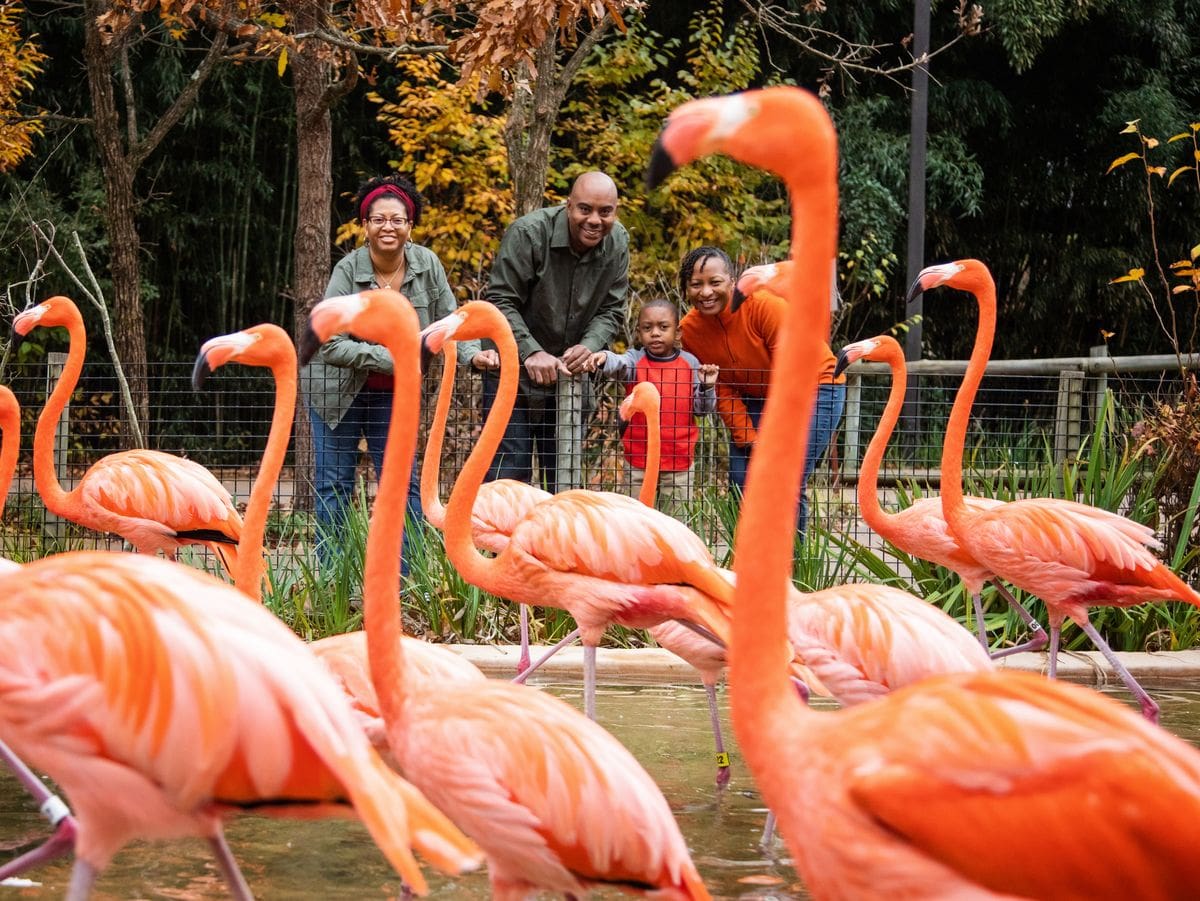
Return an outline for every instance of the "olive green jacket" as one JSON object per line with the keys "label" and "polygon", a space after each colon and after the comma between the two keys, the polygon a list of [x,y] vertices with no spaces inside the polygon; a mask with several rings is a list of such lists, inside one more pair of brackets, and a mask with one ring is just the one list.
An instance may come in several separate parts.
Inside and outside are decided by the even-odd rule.
{"label": "olive green jacket", "polygon": [[[394,371],[390,354],[383,346],[342,334],[332,338],[322,346],[314,358],[301,372],[302,387],[308,403],[330,428],[336,428],[371,372],[390,374]],[[440,260],[430,249],[409,242],[405,246],[406,274],[400,290],[411,302],[423,327],[453,312],[458,306]],[[325,297],[346,295],[378,287],[368,249],[364,246],[351,252],[335,265],[325,292]],[[477,341],[458,341],[459,359],[465,366],[480,348]]]}
{"label": "olive green jacket", "polygon": [[[593,352],[606,348],[625,324],[628,283],[629,253],[627,229],[618,221],[600,244],[580,256],[571,248],[564,204],[533,211],[515,220],[506,231],[490,271],[486,298],[502,310],[512,327],[521,361],[540,350],[559,357],[567,348],[580,343]],[[533,387],[522,367],[522,389]]]}

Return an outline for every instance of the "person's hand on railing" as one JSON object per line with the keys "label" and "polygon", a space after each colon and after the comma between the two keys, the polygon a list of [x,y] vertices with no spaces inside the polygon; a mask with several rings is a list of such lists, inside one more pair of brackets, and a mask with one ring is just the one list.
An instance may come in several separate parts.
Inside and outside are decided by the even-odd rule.
{"label": "person's hand on railing", "polygon": [[561,361],[567,373],[572,376],[587,371],[592,371],[589,367],[593,358],[593,352],[582,344],[577,344],[566,349],[561,356]]}
{"label": "person's hand on railing", "polygon": [[524,362],[526,370],[534,384],[542,386],[555,384],[560,373],[570,376],[572,373],[560,358],[539,350],[529,355]]}
{"label": "person's hand on railing", "polygon": [[500,362],[498,352],[494,349],[488,349],[477,352],[471,359],[471,364],[473,368],[480,370],[492,370],[500,368]]}

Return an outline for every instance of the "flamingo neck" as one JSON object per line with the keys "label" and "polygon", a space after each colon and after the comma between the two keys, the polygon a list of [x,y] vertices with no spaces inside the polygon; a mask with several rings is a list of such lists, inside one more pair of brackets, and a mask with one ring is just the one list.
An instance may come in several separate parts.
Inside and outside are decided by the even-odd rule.
{"label": "flamingo neck", "polygon": [[440,467],[445,432],[454,389],[457,362],[456,357],[456,341],[447,341],[443,350],[443,367],[440,387],[433,418],[426,441],[420,481],[420,490],[423,515],[435,528],[444,529],[446,513],[439,495]]}
{"label": "flamingo neck", "polygon": [[886,513],[881,506],[878,495],[878,475],[886,449],[899,418],[906,390],[907,375],[903,359],[898,348],[889,345],[884,360],[890,366],[892,379],[888,399],[876,430],[864,455],[859,476],[858,493],[859,509],[863,519],[877,533],[890,540],[894,532],[895,514]]}
{"label": "flamingo neck", "polygon": [[248,500],[240,537],[237,561],[238,571],[235,575],[235,587],[253,599],[262,601],[262,587],[266,569],[264,546],[265,528],[272,496],[283,466],[294,418],[297,388],[297,366],[294,353],[289,359],[274,361],[271,366],[275,387],[275,401],[270,430],[258,472]]}
{"label": "flamingo neck", "polygon": [[966,372],[956,396],[948,423],[941,463],[941,491],[943,514],[955,533],[968,529],[962,477],[962,460],[971,411],[992,350],[996,319],[996,300],[994,283],[989,276],[981,276],[977,284],[961,287],[975,294],[979,310],[979,319],[975,341]]}
{"label": "flamingo neck", "polygon": [[[735,542],[736,606],[729,657],[733,725],[743,744],[744,755],[765,793],[781,801],[787,787],[774,781],[780,770],[779,748],[794,746],[796,722],[810,713],[799,700],[788,678],[789,646],[779,637],[787,635],[786,594],[792,580],[795,515],[824,342],[829,330],[830,262],[836,255],[837,211],[836,158],[831,152],[823,177],[814,183],[809,177],[801,190],[789,184],[793,219],[791,244],[794,262],[785,295],[790,302],[770,378],[768,397],[747,476],[745,497]],[[829,143],[835,146],[831,125]]]}
{"label": "flamingo neck", "polygon": [[86,351],[86,332],[81,318],[77,315],[66,324],[69,336],[69,346],[67,360],[61,373],[39,416],[34,438],[34,471],[35,485],[48,511],[61,516],[67,516],[68,498],[59,481],[54,461],[55,441],[59,421],[80,376]]}
{"label": "flamingo neck", "polygon": [[0,516],[2,516],[11,484],[14,477],[19,455],[20,439],[20,415],[18,411],[13,421],[3,423],[2,428],[2,439],[0,439]]}
{"label": "flamingo neck", "polygon": [[500,372],[497,392],[479,437],[456,480],[447,504],[444,531],[444,542],[449,559],[465,580],[487,592],[504,596],[506,564],[500,561],[509,554],[507,549],[494,558],[486,558],[476,550],[472,537],[472,510],[489,466],[506,430],[517,395],[519,362],[516,344],[507,321],[496,307],[483,301],[476,309],[476,315],[484,317],[485,336],[494,340],[500,359]]}
{"label": "flamingo neck", "polygon": [[384,343],[395,361],[410,361],[394,366],[394,386],[392,407],[378,489],[369,525],[364,573],[364,618],[370,671],[384,720],[390,730],[402,722],[408,687],[403,677],[402,626],[400,608],[400,557],[403,533],[405,508],[419,422],[418,399],[420,395],[419,344],[414,321],[412,325],[398,323]]}
{"label": "flamingo neck", "polygon": [[655,506],[661,463],[661,407],[651,403],[641,411],[646,421],[647,444],[646,463],[643,482],[639,495],[639,501],[644,505],[651,508]]}

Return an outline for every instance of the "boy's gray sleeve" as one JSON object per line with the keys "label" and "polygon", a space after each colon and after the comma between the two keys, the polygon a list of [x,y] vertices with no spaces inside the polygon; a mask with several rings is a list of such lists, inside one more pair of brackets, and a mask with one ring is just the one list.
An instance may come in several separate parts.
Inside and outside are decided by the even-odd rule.
{"label": "boy's gray sleeve", "polygon": [[610,350],[606,352],[605,362],[600,372],[603,376],[628,382],[636,378],[636,370],[638,361],[645,355],[643,350],[637,349],[621,354],[616,354]]}
{"label": "boy's gray sleeve", "polygon": [[683,351],[682,355],[689,365],[692,374],[693,394],[693,414],[698,417],[709,415],[716,411],[716,394],[715,385],[703,385],[700,378],[699,360],[689,352]]}

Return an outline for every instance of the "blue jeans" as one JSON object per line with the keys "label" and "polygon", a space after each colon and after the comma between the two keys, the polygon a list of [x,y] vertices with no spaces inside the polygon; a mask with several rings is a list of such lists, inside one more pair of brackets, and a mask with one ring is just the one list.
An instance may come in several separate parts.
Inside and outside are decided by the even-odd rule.
{"label": "blue jeans", "polygon": [[[486,475],[486,480],[511,479],[533,484],[533,457],[536,452],[541,482],[539,486],[552,494],[557,493],[557,396],[553,393],[527,391],[523,383],[519,389],[512,414],[503,437]],[[490,413],[499,385],[498,375],[485,370],[482,382],[483,409],[485,417]]]}
{"label": "blue jeans", "polygon": [[[382,470],[383,456],[390,419],[393,394],[389,391],[363,389],[358,394],[336,428],[330,428],[315,410],[309,407],[313,438],[315,465],[316,518],[318,531],[317,551],[322,567],[330,564],[332,547],[354,494],[359,439],[365,437],[377,477]],[[410,483],[405,511],[414,523],[422,518],[418,482],[414,478]],[[402,575],[408,575],[409,532],[405,529],[401,561]]]}
{"label": "blue jeans", "polygon": [[[818,388],[816,402],[809,431],[798,514],[798,531],[802,537],[807,525],[808,505],[806,487],[810,474],[825,452],[841,420],[844,410],[846,390],[844,384],[820,384]],[[752,446],[741,447],[729,441],[729,481],[741,494],[744,490]],[[758,429],[765,401],[761,398],[743,397],[743,402],[754,427]]]}

